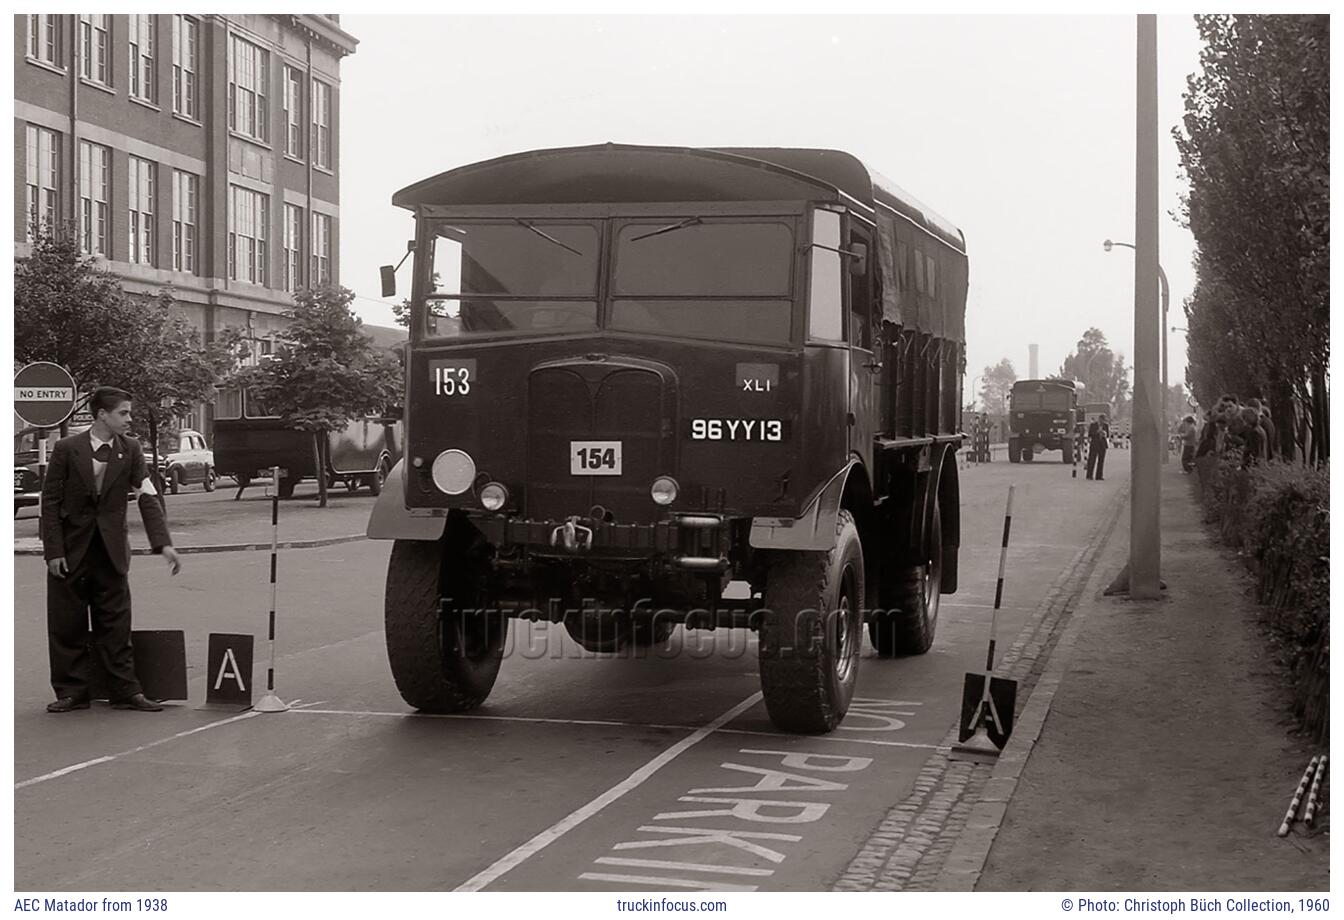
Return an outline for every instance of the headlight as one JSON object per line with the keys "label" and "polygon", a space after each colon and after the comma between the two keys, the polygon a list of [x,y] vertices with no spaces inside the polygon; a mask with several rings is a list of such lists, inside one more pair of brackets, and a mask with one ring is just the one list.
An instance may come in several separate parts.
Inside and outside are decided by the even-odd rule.
{"label": "headlight", "polygon": [[479,497],[482,506],[491,511],[500,511],[508,502],[508,489],[500,483],[491,481],[480,490]]}
{"label": "headlight", "polygon": [[469,491],[475,479],[476,469],[474,461],[466,452],[456,449],[442,451],[435,459],[431,468],[432,479],[437,488],[448,495],[459,495]]}
{"label": "headlight", "polygon": [[661,506],[668,506],[677,498],[679,491],[678,485],[673,478],[666,476],[659,476],[652,484],[650,493],[655,503]]}

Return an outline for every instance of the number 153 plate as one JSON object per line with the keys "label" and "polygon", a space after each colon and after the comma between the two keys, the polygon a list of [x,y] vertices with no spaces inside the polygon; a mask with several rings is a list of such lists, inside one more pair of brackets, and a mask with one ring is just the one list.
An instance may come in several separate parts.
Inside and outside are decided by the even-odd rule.
{"label": "number 153 plate", "polygon": [[572,475],[622,475],[622,443],[618,441],[572,441],[570,445],[570,463]]}

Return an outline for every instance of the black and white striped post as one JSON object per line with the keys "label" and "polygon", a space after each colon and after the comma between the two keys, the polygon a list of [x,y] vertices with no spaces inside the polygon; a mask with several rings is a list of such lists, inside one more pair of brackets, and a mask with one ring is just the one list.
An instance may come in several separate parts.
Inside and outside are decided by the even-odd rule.
{"label": "black and white striped post", "polygon": [[270,604],[268,630],[268,639],[270,647],[270,658],[267,673],[267,694],[253,708],[256,712],[285,712],[290,708],[274,693],[275,645],[277,557],[278,549],[278,517],[280,482],[280,467],[272,467],[271,495],[272,499],[272,543],[270,561]]}
{"label": "black and white striped post", "polygon": [[992,764],[1007,741],[1012,729],[1017,688],[1016,681],[994,676],[994,663],[997,639],[997,620],[1002,600],[1007,550],[1011,527],[1014,486],[1010,485],[1004,521],[1001,550],[984,675],[967,673],[963,689],[959,741],[952,746],[948,759]]}
{"label": "black and white striped post", "polygon": [[996,642],[997,618],[1001,603],[1006,566],[1006,558],[1012,519],[1012,506],[1014,486],[1010,484],[1008,494],[1002,536],[1001,551],[996,586],[994,604],[991,616],[991,631],[988,650],[986,670],[986,696],[988,696],[989,678],[993,671],[994,654]]}
{"label": "black and white striped post", "polygon": [[1321,758],[1319,755],[1313,757],[1303,775],[1291,801],[1289,807],[1277,832],[1277,836],[1282,837],[1287,836],[1303,799]]}
{"label": "black and white striped post", "polygon": [[1321,798],[1321,788],[1327,767],[1328,755],[1321,755],[1317,765],[1314,778],[1312,782],[1305,812],[1302,818],[1305,824],[1310,827],[1314,825],[1315,817]]}
{"label": "black and white striped post", "polygon": [[1074,445],[1074,449],[1072,453],[1073,460],[1073,464],[1071,476],[1075,479],[1077,478],[1078,467],[1082,448],[1083,439],[1082,435],[1075,426]]}

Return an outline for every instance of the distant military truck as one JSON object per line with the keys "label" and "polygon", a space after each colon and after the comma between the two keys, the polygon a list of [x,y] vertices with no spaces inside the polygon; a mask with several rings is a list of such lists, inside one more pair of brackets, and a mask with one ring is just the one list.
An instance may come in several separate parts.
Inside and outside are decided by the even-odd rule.
{"label": "distant military truck", "polygon": [[[368,536],[392,541],[385,600],[386,642],[393,679],[406,702],[425,711],[466,711],[487,699],[500,669],[509,617],[561,624],[584,649],[605,652],[664,643],[676,628],[751,627],[759,632],[759,676],[769,717],[784,730],[826,733],[841,721],[854,695],[865,629],[879,657],[922,654],[933,642],[941,594],[956,591],[960,516],[957,472],[968,258],[960,231],[848,154],[831,150],[601,146],[528,152],[465,166],[411,185],[392,198],[416,217],[406,408],[407,451],[371,514]],[[724,595],[730,581],[750,587],[748,599]],[[384,267],[384,292],[395,296],[395,267]]]}
{"label": "distant military truck", "polygon": [[1074,463],[1075,439],[1079,400],[1083,387],[1082,383],[1062,378],[1020,380],[1014,383],[1010,392],[1008,453],[1010,462],[1031,462],[1037,451],[1060,450],[1064,464]]}

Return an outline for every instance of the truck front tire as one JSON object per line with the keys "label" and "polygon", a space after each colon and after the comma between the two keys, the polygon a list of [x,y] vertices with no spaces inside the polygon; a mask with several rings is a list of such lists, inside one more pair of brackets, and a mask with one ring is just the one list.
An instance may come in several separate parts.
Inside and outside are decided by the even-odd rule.
{"label": "truck front tire", "polygon": [[929,559],[922,564],[894,567],[890,573],[883,572],[879,589],[879,609],[870,616],[868,627],[870,640],[880,657],[924,654],[931,648],[935,634],[941,594],[940,589],[942,573],[942,534],[940,505],[935,498],[932,513],[932,525],[929,540]]}
{"label": "truck front tire", "polygon": [[[396,539],[389,560],[385,597],[385,632],[389,663],[398,690],[407,704],[426,712],[458,712],[476,708],[488,697],[497,678],[503,655],[508,619],[498,612],[485,612],[482,594],[483,574],[459,544]],[[442,553],[452,554],[445,563]]]}
{"label": "truck front tire", "polygon": [[857,526],[850,512],[839,511],[834,542],[829,552],[781,552],[767,572],[759,646],[759,670],[765,704],[772,722],[783,731],[822,734],[834,730],[847,711],[856,686],[862,641],[862,620],[865,597],[864,559]]}
{"label": "truck front tire", "polygon": [[1020,453],[1020,447],[1018,441],[1010,438],[1008,445],[1008,457],[1010,463],[1017,463],[1021,460]]}

